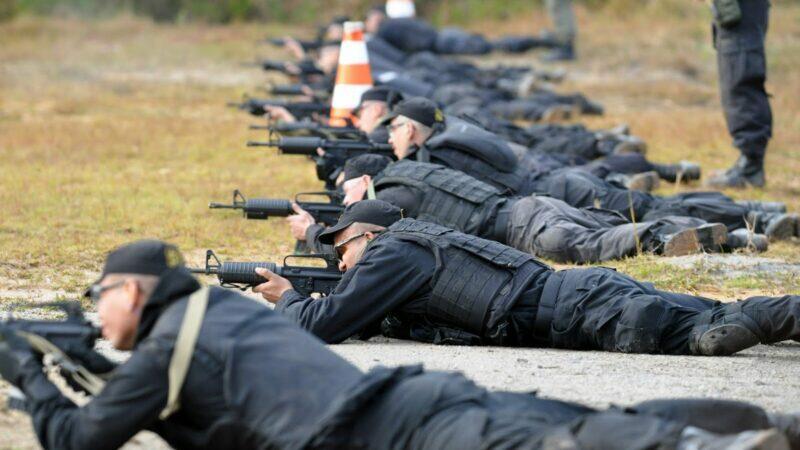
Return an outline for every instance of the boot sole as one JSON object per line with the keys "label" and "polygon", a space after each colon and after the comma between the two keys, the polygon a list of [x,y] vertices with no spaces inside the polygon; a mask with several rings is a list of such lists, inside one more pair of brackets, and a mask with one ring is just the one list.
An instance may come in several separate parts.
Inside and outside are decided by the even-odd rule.
{"label": "boot sole", "polygon": [[701,226],[696,229],[697,231],[698,241],[704,250],[713,251],[719,251],[727,242],[728,233],[726,226],[720,223],[714,223]]}
{"label": "boot sole", "polygon": [[770,240],[786,240],[796,235],[798,224],[797,216],[793,215],[785,215],[775,222],[769,225],[765,231],[765,233]]}
{"label": "boot sole", "polygon": [[548,109],[543,113],[540,121],[542,122],[549,123],[565,121],[578,116],[580,113],[576,106],[557,105]]}
{"label": "boot sole", "polygon": [[660,186],[660,178],[656,171],[651,171],[632,175],[627,185],[628,189],[644,192],[650,192]]}
{"label": "boot sole", "polygon": [[769,429],[767,430],[746,432],[741,434],[731,445],[725,448],[733,450],[789,450],[790,446],[786,437],[776,429]]}
{"label": "boot sole", "polygon": [[621,155],[628,154],[637,153],[643,155],[647,155],[646,146],[639,142],[623,141],[614,146],[613,154]]}
{"label": "boot sole", "polygon": [[698,234],[696,229],[685,229],[671,236],[664,246],[663,253],[664,256],[680,256],[698,253],[703,249],[698,238]]}
{"label": "boot sole", "polygon": [[734,324],[723,324],[710,329],[703,333],[698,341],[698,349],[700,355],[709,356],[727,356],[756,345],[760,342],[757,336],[742,325]]}

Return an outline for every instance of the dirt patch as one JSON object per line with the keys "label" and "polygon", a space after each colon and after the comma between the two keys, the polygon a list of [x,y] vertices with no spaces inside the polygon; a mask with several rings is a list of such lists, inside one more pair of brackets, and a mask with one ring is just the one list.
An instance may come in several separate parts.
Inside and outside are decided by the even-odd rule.
{"label": "dirt patch", "polygon": [[683,269],[692,269],[709,273],[711,275],[732,278],[757,275],[763,277],[800,276],[800,264],[789,263],[775,259],[762,257],[734,254],[727,255],[715,254],[700,254],[678,257],[663,258],[662,261]]}

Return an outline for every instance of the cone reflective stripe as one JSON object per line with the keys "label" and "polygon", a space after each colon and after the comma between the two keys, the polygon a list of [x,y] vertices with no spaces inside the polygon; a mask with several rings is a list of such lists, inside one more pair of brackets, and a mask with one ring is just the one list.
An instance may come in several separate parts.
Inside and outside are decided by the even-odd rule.
{"label": "cone reflective stripe", "polygon": [[411,18],[415,17],[415,6],[413,0],[388,0],[386,4],[386,15],[390,18]]}
{"label": "cone reflective stripe", "polygon": [[341,45],[335,86],[332,97],[330,120],[330,126],[347,126],[349,121],[355,122],[355,118],[352,114],[353,109],[357,107],[362,94],[373,86],[373,82],[369,65],[367,49],[363,36],[363,22],[344,22],[344,35]]}

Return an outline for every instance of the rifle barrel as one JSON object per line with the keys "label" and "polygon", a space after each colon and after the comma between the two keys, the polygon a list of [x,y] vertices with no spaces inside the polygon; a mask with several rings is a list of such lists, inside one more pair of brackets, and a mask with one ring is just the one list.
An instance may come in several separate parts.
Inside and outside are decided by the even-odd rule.
{"label": "rifle barrel", "polygon": [[270,141],[266,142],[260,141],[247,141],[247,146],[250,147],[274,147],[278,146],[279,142],[277,141]]}
{"label": "rifle barrel", "polygon": [[241,205],[231,204],[227,204],[212,202],[209,203],[209,208],[212,209],[241,209],[242,207]]}

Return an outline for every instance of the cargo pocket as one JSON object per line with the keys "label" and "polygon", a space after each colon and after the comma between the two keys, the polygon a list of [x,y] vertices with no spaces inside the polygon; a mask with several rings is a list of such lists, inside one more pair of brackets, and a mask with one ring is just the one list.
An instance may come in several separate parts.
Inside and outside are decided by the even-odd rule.
{"label": "cargo pocket", "polygon": [[612,350],[627,353],[659,353],[661,334],[664,328],[663,324],[665,314],[664,301],[658,297],[650,296],[638,296],[629,298],[627,302],[623,307],[614,332],[615,342]]}

